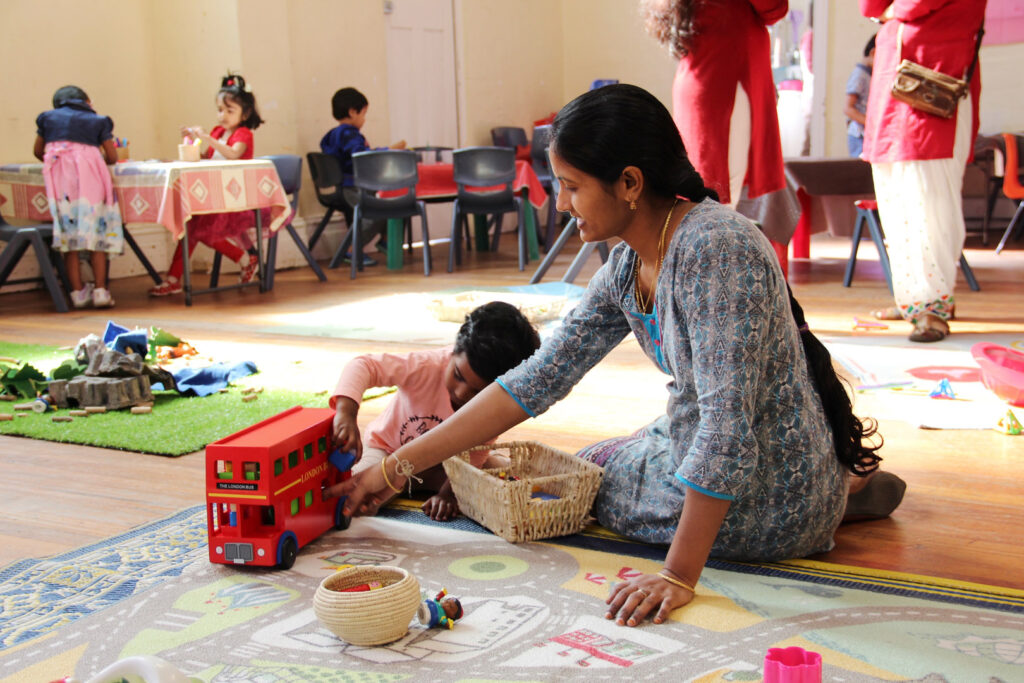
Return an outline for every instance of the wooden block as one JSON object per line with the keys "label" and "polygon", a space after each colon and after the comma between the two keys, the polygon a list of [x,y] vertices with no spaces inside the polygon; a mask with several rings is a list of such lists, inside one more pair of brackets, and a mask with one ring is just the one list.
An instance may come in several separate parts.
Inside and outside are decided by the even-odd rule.
{"label": "wooden block", "polygon": [[255,394],[248,394],[250,395],[243,396],[242,399],[245,402],[250,402],[255,400],[259,397]]}
{"label": "wooden block", "polygon": [[23,418],[28,416],[28,413],[22,412],[20,412],[16,414],[16,417]]}
{"label": "wooden block", "polygon": [[241,390],[241,394],[246,395],[255,392],[255,388],[253,387],[247,387]]}
{"label": "wooden block", "polygon": [[258,387],[260,388],[255,389],[253,393],[258,394],[259,394],[263,393],[264,389],[263,387]]}
{"label": "wooden block", "polygon": [[14,415],[13,414],[5,413],[0,413],[0,421],[13,421],[14,417]]}
{"label": "wooden block", "polygon": [[218,393],[228,393],[229,391],[229,389],[225,387],[218,390]]}
{"label": "wooden block", "polygon": [[69,415],[76,417],[87,417],[90,413],[86,410],[70,410]]}
{"label": "wooden block", "polygon": [[152,406],[133,406],[130,410],[131,414],[135,415],[142,414],[148,414],[152,412]]}
{"label": "wooden block", "polygon": [[11,357],[4,356],[0,356],[0,362],[3,362],[15,364],[19,363],[20,362],[16,359]]}
{"label": "wooden block", "polygon": [[15,411],[29,411],[33,410],[34,403],[23,403],[21,404],[15,404],[13,407]]}
{"label": "wooden block", "polygon": [[96,414],[103,413],[107,412],[107,408],[104,406],[86,406],[85,411],[90,414]]}
{"label": "wooden block", "polygon": [[154,404],[150,401],[146,401],[148,402],[144,402],[135,404],[136,407],[149,407],[151,408]]}
{"label": "wooden block", "polygon": [[69,416],[54,415],[51,419],[54,422],[72,422],[73,418]]}
{"label": "wooden block", "polygon": [[18,397],[15,396],[11,394],[0,394],[0,400],[12,402],[17,400]]}

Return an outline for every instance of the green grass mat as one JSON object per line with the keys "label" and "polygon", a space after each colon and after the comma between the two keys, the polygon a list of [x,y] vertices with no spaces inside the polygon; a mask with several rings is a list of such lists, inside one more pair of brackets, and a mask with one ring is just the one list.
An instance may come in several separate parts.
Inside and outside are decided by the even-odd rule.
{"label": "green grass mat", "polygon": [[[267,388],[252,401],[242,402],[242,386],[262,386],[260,375],[256,374],[242,379],[226,393],[215,394],[205,397],[183,397],[174,392],[154,392],[155,401],[152,414],[132,415],[127,409],[77,418],[70,422],[54,423],[51,418],[55,415],[67,415],[69,410],[41,413],[28,412],[26,416],[0,422],[0,434],[21,436],[50,441],[88,445],[172,456],[178,456],[200,450],[207,444],[296,405],[326,407],[327,395],[306,392]],[[71,356],[70,350],[47,346],[22,345],[0,342],[0,355],[31,363],[45,374]],[[14,402],[1,401],[0,413],[14,413]]]}

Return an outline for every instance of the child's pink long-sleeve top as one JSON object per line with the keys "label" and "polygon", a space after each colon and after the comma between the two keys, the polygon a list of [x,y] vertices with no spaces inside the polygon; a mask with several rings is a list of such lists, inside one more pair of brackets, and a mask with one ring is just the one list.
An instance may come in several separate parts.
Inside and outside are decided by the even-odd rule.
{"label": "child's pink long-sleeve top", "polygon": [[[450,397],[444,382],[445,371],[453,352],[452,345],[440,349],[419,351],[401,354],[387,353],[361,355],[346,365],[330,400],[330,406],[334,408],[338,397],[345,396],[361,404],[363,394],[368,388],[397,386],[397,391],[384,412],[367,425],[363,432],[364,447],[381,449],[388,453],[396,451],[399,447],[433,428],[453,414]],[[478,468],[487,457],[487,451],[480,451],[470,458]]]}

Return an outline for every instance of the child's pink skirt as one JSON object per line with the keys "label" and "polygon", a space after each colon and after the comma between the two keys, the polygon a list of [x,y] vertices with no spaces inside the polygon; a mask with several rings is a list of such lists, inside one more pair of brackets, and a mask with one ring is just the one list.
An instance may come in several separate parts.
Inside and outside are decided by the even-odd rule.
{"label": "child's pink skirt", "polygon": [[113,254],[122,254],[124,245],[122,220],[114,191],[110,172],[97,146],[65,141],[48,142],[45,147],[43,171],[50,211],[54,218],[53,248],[61,252],[80,251],[98,251]]}

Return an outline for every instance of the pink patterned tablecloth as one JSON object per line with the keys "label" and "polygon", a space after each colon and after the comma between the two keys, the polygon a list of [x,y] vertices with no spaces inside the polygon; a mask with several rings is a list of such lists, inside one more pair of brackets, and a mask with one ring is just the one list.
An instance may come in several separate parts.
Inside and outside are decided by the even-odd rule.
{"label": "pink patterned tablecloth", "polygon": [[[269,209],[270,222],[264,229],[272,233],[285,224],[291,209],[273,163],[268,160],[244,161],[156,162],[123,162],[112,166],[113,182],[125,224],[162,223],[178,240],[183,235],[185,223],[192,215],[262,209]],[[42,222],[51,221],[41,163],[0,166],[0,214],[6,218]]]}

